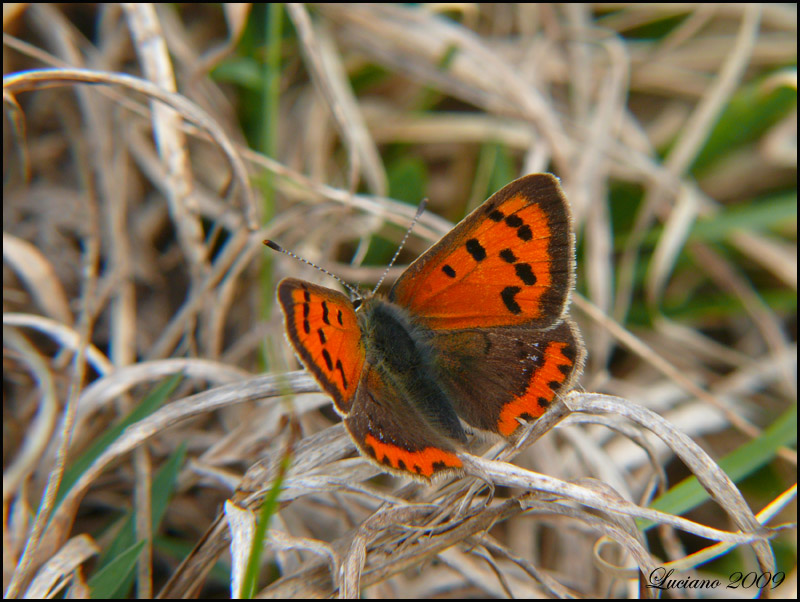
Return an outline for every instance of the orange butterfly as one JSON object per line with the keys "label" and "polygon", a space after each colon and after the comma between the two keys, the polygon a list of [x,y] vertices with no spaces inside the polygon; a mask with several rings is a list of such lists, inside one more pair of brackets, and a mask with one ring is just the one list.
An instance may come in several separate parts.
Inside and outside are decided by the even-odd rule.
{"label": "orange butterfly", "polygon": [[515,180],[493,195],[414,262],[395,283],[387,297],[375,295],[353,301],[340,292],[289,277],[278,284],[278,299],[285,316],[287,336],[296,353],[334,403],[359,451],[385,469],[424,478],[463,468],[457,453],[467,440],[465,425],[509,437],[526,421],[541,417],[558,394],[568,393],[582,370],[585,351],[578,329],[565,313],[574,281],[574,236],[569,206],[556,178],[549,174],[534,174]]}

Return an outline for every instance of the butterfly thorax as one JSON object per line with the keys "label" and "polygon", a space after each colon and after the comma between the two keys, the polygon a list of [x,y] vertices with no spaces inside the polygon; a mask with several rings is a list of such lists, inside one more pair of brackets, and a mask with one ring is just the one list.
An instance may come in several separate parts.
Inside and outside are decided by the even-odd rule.
{"label": "butterfly thorax", "polygon": [[437,365],[434,348],[429,343],[430,331],[414,322],[408,311],[380,296],[374,296],[365,300],[358,314],[366,355],[366,362],[375,368],[403,397],[403,408],[395,408],[396,411],[414,411],[420,414],[426,421],[456,440],[464,441],[466,437],[453,405],[442,388],[436,370]]}

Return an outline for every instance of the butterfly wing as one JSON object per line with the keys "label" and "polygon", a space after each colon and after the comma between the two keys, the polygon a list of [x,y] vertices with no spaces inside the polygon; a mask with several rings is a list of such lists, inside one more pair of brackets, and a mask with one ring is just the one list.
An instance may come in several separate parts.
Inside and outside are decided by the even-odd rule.
{"label": "butterfly wing", "polygon": [[536,174],[523,177],[507,185],[474,211],[408,268],[396,282],[389,295],[390,300],[408,309],[420,324],[436,330],[517,325],[523,324],[546,329],[561,320],[574,279],[574,240],[570,210],[557,179],[549,174]]}
{"label": "butterfly wing", "polygon": [[350,411],[361,376],[365,359],[365,352],[358,320],[353,306],[349,299],[342,293],[297,279],[285,278],[278,284],[278,299],[284,314],[287,336],[297,354],[325,392],[331,396],[339,413],[345,415]]}
{"label": "butterfly wing", "polygon": [[378,368],[367,363],[351,410],[344,420],[346,428],[362,453],[383,468],[399,473],[429,479],[432,475],[461,470],[462,463],[455,453],[454,444],[428,423],[391,383],[391,379]]}
{"label": "butterfly wing", "polygon": [[557,179],[549,174],[535,174],[518,179],[497,192],[408,268],[392,289],[389,299],[409,310],[412,321],[427,330],[437,376],[458,414],[473,427],[507,436],[514,434],[522,419],[534,419],[542,415],[558,394],[570,390],[582,368],[585,350],[576,326],[564,316],[574,278],[574,238],[570,210]]}
{"label": "butterfly wing", "polygon": [[437,374],[457,412],[465,421],[476,428],[509,436],[520,426],[519,419],[532,420],[542,415],[559,393],[569,391],[580,373],[585,355],[585,349],[576,326],[568,318],[554,327],[544,330],[528,326],[471,329],[452,331],[435,331],[430,343],[436,350]]}

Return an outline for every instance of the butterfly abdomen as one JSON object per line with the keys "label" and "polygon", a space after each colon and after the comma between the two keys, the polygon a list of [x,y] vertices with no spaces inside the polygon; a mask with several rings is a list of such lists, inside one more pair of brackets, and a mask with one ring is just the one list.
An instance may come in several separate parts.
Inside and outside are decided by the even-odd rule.
{"label": "butterfly abdomen", "polygon": [[427,341],[426,331],[412,323],[407,313],[402,308],[383,299],[375,297],[366,302],[359,315],[366,352],[366,361],[381,373],[384,379],[401,392],[407,407],[398,409],[416,412],[432,426],[449,437],[464,442],[466,437],[455,409],[445,393],[435,372],[434,349]]}

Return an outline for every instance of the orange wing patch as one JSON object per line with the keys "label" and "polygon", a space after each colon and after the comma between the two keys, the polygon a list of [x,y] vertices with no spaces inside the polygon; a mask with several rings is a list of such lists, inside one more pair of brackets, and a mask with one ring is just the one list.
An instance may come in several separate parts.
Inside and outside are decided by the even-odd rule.
{"label": "orange wing patch", "polygon": [[527,389],[523,394],[511,400],[502,408],[497,426],[497,432],[507,437],[513,434],[520,425],[519,419],[533,420],[543,415],[556,396],[556,392],[563,386],[575,369],[575,359],[566,356],[563,351],[570,343],[553,341],[548,344],[544,354],[544,364],[532,373]]}
{"label": "orange wing patch", "polygon": [[456,469],[462,468],[462,462],[455,454],[433,447],[427,447],[420,451],[412,452],[397,446],[384,443],[375,438],[372,434],[367,433],[364,443],[371,448],[373,457],[377,463],[401,471],[407,471],[424,477],[429,478],[436,472],[447,468]]}
{"label": "orange wing patch", "polygon": [[428,328],[441,329],[479,328],[527,324],[545,328],[558,321],[563,314],[573,277],[573,239],[569,210],[557,180],[553,176],[541,174],[519,179],[501,190],[459,224],[438,243],[412,264],[396,283],[390,294],[390,300],[409,308]]}
{"label": "orange wing patch", "polygon": [[352,304],[346,296],[339,292],[296,279],[286,278],[278,284],[278,298],[285,316],[287,336],[299,357],[321,386],[333,399],[336,409],[342,414],[348,413],[357,389],[364,363],[365,355],[359,324]]}

